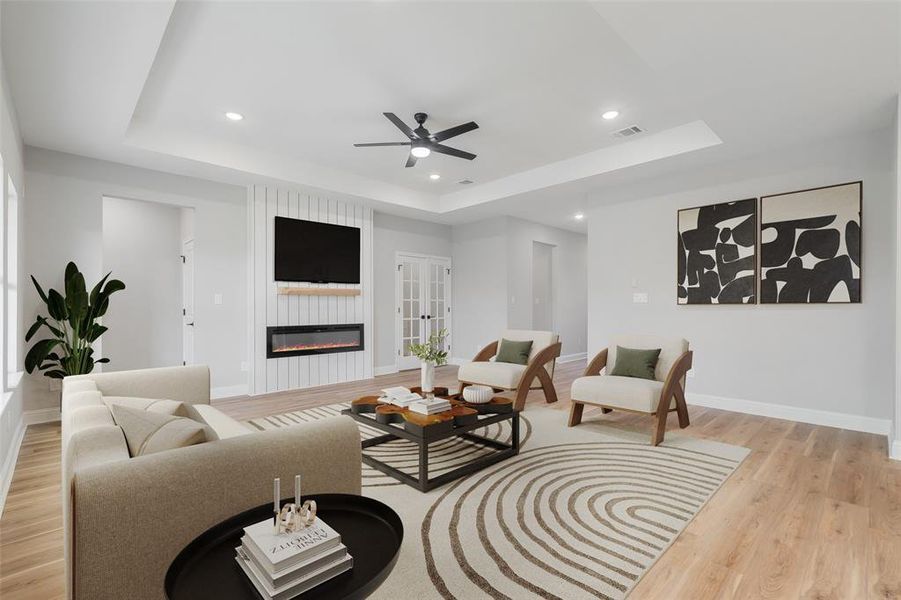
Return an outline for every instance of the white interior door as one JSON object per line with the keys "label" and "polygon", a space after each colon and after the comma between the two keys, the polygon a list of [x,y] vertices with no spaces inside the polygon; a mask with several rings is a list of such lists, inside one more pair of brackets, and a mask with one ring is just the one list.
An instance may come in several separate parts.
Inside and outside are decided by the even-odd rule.
{"label": "white interior door", "polygon": [[194,363],[194,325],[195,321],[194,312],[194,243],[192,239],[183,244],[183,284],[182,288],[183,300],[183,364],[188,365]]}
{"label": "white interior door", "polygon": [[[421,343],[427,340],[430,335],[442,329],[450,330],[451,271],[449,258],[406,254],[397,254],[396,286],[396,309],[397,317],[396,350],[398,370],[419,368],[419,359],[411,355],[408,347],[413,343]],[[450,338],[445,343],[446,349],[450,350]]]}

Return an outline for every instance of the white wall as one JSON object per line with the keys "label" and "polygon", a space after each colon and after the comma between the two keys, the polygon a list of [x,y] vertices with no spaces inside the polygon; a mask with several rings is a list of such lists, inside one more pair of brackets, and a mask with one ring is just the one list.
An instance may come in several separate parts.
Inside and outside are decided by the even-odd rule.
{"label": "white wall", "polygon": [[180,257],[182,246],[182,208],[158,203],[108,197],[103,199],[103,271],[112,273],[111,278],[121,279],[127,288],[111,297],[111,310],[102,322],[110,329],[103,337],[103,355],[112,361],[103,367],[106,372],[178,365],[182,364],[182,262]]}
{"label": "white wall", "polygon": [[531,329],[533,305],[532,294],[532,260],[533,242],[539,242],[553,246],[552,263],[553,322],[562,342],[561,356],[566,357],[586,353],[587,319],[586,248],[587,239],[585,235],[508,216],[507,237],[507,284],[508,328]]}
{"label": "white wall", "polygon": [[585,267],[586,237],[580,234],[512,217],[499,217],[453,227],[454,295],[456,317],[452,323],[456,344],[453,354],[456,360],[470,360],[479,349],[496,338],[504,328],[532,328],[532,241],[554,245],[553,271],[554,321],[563,343],[562,356],[571,356],[585,353],[586,331],[586,296]]}
{"label": "white wall", "polygon": [[[323,385],[372,377],[373,371],[372,319],[373,273],[372,253],[373,217],[372,209],[338,200],[309,194],[298,190],[255,184],[248,191],[248,224],[250,256],[252,343],[248,360],[254,364],[252,391],[257,394]],[[274,282],[274,216],[283,216],[359,227],[361,231],[361,281],[359,285],[339,284],[278,283]],[[266,326],[281,325],[362,323],[364,327],[364,351],[266,359]],[[348,297],[279,295],[276,289],[281,286],[310,287],[359,288],[362,295]]]}
{"label": "white wall", "polygon": [[[23,292],[26,288],[24,273],[24,246],[23,223],[27,207],[22,138],[19,131],[15,107],[12,100],[2,56],[0,53],[0,154],[2,161],[0,172],[0,201],[8,196],[8,178],[11,178],[18,194],[19,227],[18,232],[18,265],[19,281],[17,299],[19,304],[18,323],[9,323],[5,313],[1,319],[3,338],[0,343],[6,344],[8,330],[12,327],[17,327],[19,341],[18,354],[20,363],[24,357],[24,319],[22,307]],[[23,387],[16,374],[6,374],[3,380],[7,382],[6,390],[0,390],[0,513],[2,508],[15,463],[19,445],[23,436],[25,413]],[[6,371],[6,364],[1,368]]]}
{"label": "white wall", "polygon": [[375,373],[384,373],[394,371],[396,363],[395,334],[396,314],[395,296],[396,252],[406,252],[436,256],[451,257],[453,251],[451,238],[452,234],[450,226],[394,216],[385,213],[375,212],[374,217],[373,253],[374,287],[374,323]]}
{"label": "white wall", "polygon": [[[246,188],[215,183],[30,147],[24,153],[29,193],[25,230],[26,273],[33,274],[44,286],[55,287],[61,285],[65,263],[74,259],[90,283],[103,275],[103,196],[109,196],[155,202],[182,207],[193,207],[195,214],[195,361],[210,366],[214,393],[218,395],[246,392],[247,374],[241,371],[241,363],[246,360],[247,324]],[[52,392],[44,377],[30,377],[26,392],[26,410],[58,406],[58,392]],[[24,311],[27,321],[33,320],[40,303],[35,291],[28,289]],[[214,305],[214,294],[222,294],[223,304]],[[117,297],[112,297],[110,314],[115,311]]]}
{"label": "white wall", "polygon": [[507,238],[507,218],[499,217],[476,222],[453,226],[452,231],[453,288],[452,321],[453,348],[452,355],[456,360],[471,360],[477,351],[491,341],[496,339],[501,330],[507,327]]}
{"label": "white wall", "polygon": [[[712,397],[694,399],[728,408],[736,400],[763,403],[770,406],[744,405],[793,418],[888,433],[895,368],[895,258],[890,250],[895,244],[895,173],[888,130],[871,134],[778,151],[758,157],[606,192],[593,199],[608,205],[589,211],[588,262],[588,316],[590,353],[605,346],[612,335],[622,332],[644,332],[687,337],[695,351],[695,377],[688,380],[688,392]],[[764,306],[676,306],[675,222],[677,209],[863,179],[863,303],[854,305]],[[638,291],[650,293],[650,304],[632,304],[632,293]]]}

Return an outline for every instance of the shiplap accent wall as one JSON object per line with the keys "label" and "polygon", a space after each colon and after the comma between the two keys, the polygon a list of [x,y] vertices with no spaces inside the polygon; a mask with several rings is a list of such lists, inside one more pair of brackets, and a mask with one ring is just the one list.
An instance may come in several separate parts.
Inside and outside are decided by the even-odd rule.
{"label": "shiplap accent wall", "polygon": [[[373,209],[338,200],[271,185],[254,185],[249,187],[248,212],[250,253],[252,258],[250,268],[250,295],[253,349],[250,390],[257,394],[324,385],[373,377],[373,268],[372,255],[373,233]],[[274,281],[274,216],[282,216],[359,227],[361,231],[361,285],[335,284],[279,283]],[[266,327],[280,325],[340,324],[364,323],[364,351],[357,352],[302,356],[273,359],[266,359]],[[348,297],[326,296],[290,296],[277,294],[278,286],[302,287],[361,288],[361,295]]]}

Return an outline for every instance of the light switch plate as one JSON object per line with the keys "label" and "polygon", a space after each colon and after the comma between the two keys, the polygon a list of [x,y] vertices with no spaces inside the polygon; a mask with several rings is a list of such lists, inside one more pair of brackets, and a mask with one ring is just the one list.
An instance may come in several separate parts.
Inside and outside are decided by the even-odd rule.
{"label": "light switch plate", "polygon": [[690,378],[694,378],[695,376],[695,372],[694,368],[692,368],[687,371],[687,377]]}
{"label": "light switch plate", "polygon": [[633,293],[632,298],[633,303],[638,304],[649,304],[649,297],[647,293],[639,292],[635,292],[637,293]]}
{"label": "light switch plate", "polygon": [[221,305],[223,302],[223,297],[221,293],[218,293],[214,294],[214,304],[217,305]]}

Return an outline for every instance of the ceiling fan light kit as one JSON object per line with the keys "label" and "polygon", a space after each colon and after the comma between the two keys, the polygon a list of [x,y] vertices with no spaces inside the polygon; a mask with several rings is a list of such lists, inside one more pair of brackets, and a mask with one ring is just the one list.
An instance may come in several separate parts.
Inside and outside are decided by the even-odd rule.
{"label": "ceiling fan light kit", "polygon": [[441,143],[446,140],[478,128],[475,122],[470,122],[453,127],[434,134],[430,133],[424,126],[428,117],[426,113],[419,112],[413,115],[418,127],[412,129],[393,113],[386,112],[382,114],[391,121],[410,140],[402,142],[362,143],[353,144],[357,147],[410,146],[411,152],[404,167],[413,167],[419,158],[424,158],[435,152],[468,160],[473,160],[477,155],[447,146]]}

